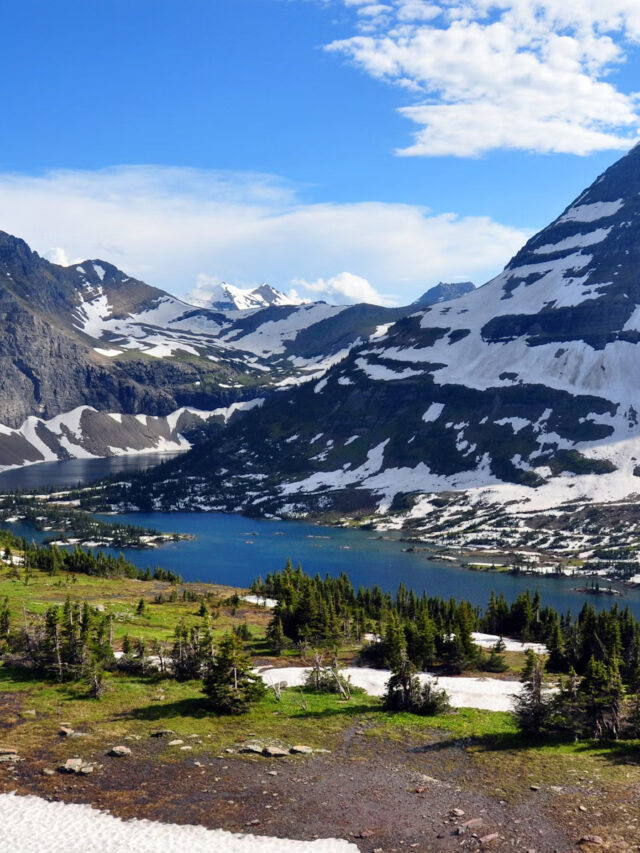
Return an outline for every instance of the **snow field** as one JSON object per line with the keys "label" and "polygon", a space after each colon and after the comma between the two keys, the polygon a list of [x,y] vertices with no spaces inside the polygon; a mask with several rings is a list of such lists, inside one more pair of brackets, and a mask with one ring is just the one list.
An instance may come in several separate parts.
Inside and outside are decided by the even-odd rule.
{"label": "snow field", "polygon": [[[439,677],[429,673],[420,673],[419,677],[423,683],[427,681],[434,681],[437,687],[445,689],[450,698],[451,706],[461,708],[473,708],[492,711],[512,711],[514,697],[520,692],[521,682],[500,680],[491,678],[453,677]],[[384,696],[385,687],[391,675],[391,671],[362,667],[351,667],[340,670],[353,686],[362,688],[372,696]],[[264,668],[258,671],[267,685],[286,681],[288,686],[302,686],[310,669],[303,667],[284,667],[282,668]]]}
{"label": "snow field", "polygon": [[47,801],[34,796],[17,796],[13,794],[0,794],[0,825],[2,829],[2,850],[6,853],[181,853],[283,853],[348,853],[359,848],[345,840],[328,838],[311,841],[290,840],[263,836],[234,834],[223,830],[211,830],[200,826],[168,824],[136,819],[125,821],[94,809],[90,806]]}

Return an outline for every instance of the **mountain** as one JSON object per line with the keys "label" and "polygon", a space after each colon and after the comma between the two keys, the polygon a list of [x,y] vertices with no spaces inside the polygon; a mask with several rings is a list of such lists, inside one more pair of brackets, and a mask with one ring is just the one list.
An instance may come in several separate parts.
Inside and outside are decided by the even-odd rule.
{"label": "mountain", "polygon": [[442,302],[446,302],[464,295],[474,290],[475,286],[471,281],[464,282],[454,282],[450,283],[444,282],[440,282],[436,285],[428,290],[420,297],[412,303],[415,306],[422,307]]}
{"label": "mountain", "polygon": [[640,492],[640,383],[637,367],[640,350],[640,147],[635,148],[595,181],[556,220],[529,241],[493,281],[450,302],[435,304],[406,316],[355,348],[317,381],[266,401],[259,414],[247,414],[167,468],[144,479],[144,501],[157,506],[221,509],[269,515],[398,514],[401,519],[428,517],[443,500],[433,496],[464,493],[467,507],[479,503],[542,510],[581,500],[615,501]]}
{"label": "mountain", "polygon": [[306,304],[310,301],[298,298],[292,298],[265,283],[253,289],[244,289],[222,282],[207,290],[207,299],[203,299],[195,292],[187,296],[188,300],[199,307],[204,307],[219,311],[242,311],[259,309],[274,306],[286,306]]}
{"label": "mountain", "polygon": [[[322,303],[282,304],[278,292],[264,285],[252,292],[261,304],[250,310],[223,310],[194,306],[128,275],[104,260],[94,259],[64,268],[43,259],[20,239],[0,231],[0,467],[73,456],[183,448],[189,444],[180,430],[205,421],[220,422],[219,411],[260,399],[283,389],[320,376],[327,367],[345,357],[351,348],[410,309],[388,309],[370,305],[333,306]],[[114,417],[122,415],[144,418],[172,419],[173,427],[157,423],[142,436],[140,423],[125,419],[116,430]],[[200,413],[195,419],[175,418],[186,409]],[[96,412],[77,418],[77,410]]]}

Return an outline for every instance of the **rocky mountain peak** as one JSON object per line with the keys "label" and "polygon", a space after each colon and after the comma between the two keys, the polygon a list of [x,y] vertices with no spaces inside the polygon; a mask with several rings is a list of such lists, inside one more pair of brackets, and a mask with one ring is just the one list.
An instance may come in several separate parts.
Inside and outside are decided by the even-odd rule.
{"label": "rocky mountain peak", "polygon": [[437,303],[450,301],[459,297],[475,289],[475,285],[469,281],[463,282],[440,282],[436,285],[432,287],[416,300],[412,304],[418,307],[426,306]]}

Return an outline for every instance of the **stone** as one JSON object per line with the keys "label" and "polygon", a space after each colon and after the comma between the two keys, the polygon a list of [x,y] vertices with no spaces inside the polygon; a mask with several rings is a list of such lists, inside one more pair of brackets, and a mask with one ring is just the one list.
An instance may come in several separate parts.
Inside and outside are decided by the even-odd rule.
{"label": "stone", "polygon": [[265,748],[263,744],[256,742],[247,742],[240,747],[239,752],[247,754],[263,754],[263,751]]}
{"label": "stone", "polygon": [[483,818],[472,818],[463,823],[463,826],[470,829],[480,827],[483,823]]}
{"label": "stone", "polygon": [[82,775],[88,775],[94,772],[94,765],[90,764],[83,764],[77,772]]}
{"label": "stone", "polygon": [[14,746],[0,746],[0,756],[5,754],[14,755],[18,754],[19,752],[18,748]]}
{"label": "stone", "polygon": [[581,805],[578,807],[581,812],[586,812],[589,810],[583,805]]}
{"label": "stone", "polygon": [[265,746],[262,753],[266,757],[277,758],[281,758],[286,756],[290,753],[286,750],[276,746]]}
{"label": "stone", "polygon": [[495,832],[484,836],[479,839],[482,844],[486,844],[491,842],[499,838],[499,833]]}
{"label": "stone", "polygon": [[0,756],[0,763],[14,763],[20,760],[18,754],[12,753],[5,753]]}
{"label": "stone", "polygon": [[65,737],[67,737],[73,734],[74,730],[70,727],[66,725],[61,725],[60,729],[59,730],[59,735]]}
{"label": "stone", "polygon": [[295,754],[312,754],[314,750],[310,747],[305,745],[295,745],[290,748],[290,753]]}
{"label": "stone", "polygon": [[452,815],[457,817],[461,817],[465,815],[465,811],[459,808],[453,808],[451,812]]}
{"label": "stone", "polygon": [[107,754],[114,757],[123,757],[131,755],[131,750],[129,747],[122,745],[117,745],[112,748]]}
{"label": "stone", "polygon": [[43,776],[44,775],[47,776],[51,776],[55,775],[55,771],[53,769],[49,768],[43,768],[41,772]]}
{"label": "stone", "polygon": [[532,785],[534,784],[530,785],[530,790],[533,791],[538,791],[540,790],[540,786],[538,785]]}
{"label": "stone", "polygon": [[20,715],[22,717],[36,717],[36,710],[34,709],[29,709],[27,710],[23,710]]}
{"label": "stone", "polygon": [[69,758],[63,764],[58,767],[58,771],[62,773],[78,773],[84,764],[83,758]]}
{"label": "stone", "polygon": [[600,845],[604,844],[604,840],[601,836],[588,834],[583,836],[579,839],[578,844],[589,844]]}
{"label": "stone", "polygon": [[156,738],[160,738],[169,737],[176,734],[173,730],[167,729],[163,729],[152,732],[150,736]]}
{"label": "stone", "polygon": [[179,746],[183,744],[185,742],[181,739],[174,739],[168,742],[169,747],[170,746]]}
{"label": "stone", "polygon": [[190,745],[180,746],[180,750],[185,751],[190,751],[194,748]]}

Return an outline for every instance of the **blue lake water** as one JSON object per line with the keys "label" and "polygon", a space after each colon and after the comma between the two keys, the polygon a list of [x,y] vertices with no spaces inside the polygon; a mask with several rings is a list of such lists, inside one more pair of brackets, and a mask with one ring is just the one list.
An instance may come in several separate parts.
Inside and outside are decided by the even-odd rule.
{"label": "blue lake water", "polygon": [[[475,604],[485,605],[492,589],[512,601],[520,591],[538,589],[544,602],[563,612],[570,608],[575,614],[587,600],[597,607],[628,606],[640,620],[640,589],[621,588],[625,597],[590,596],[574,591],[581,583],[580,579],[531,577],[475,572],[444,562],[433,561],[424,554],[402,552],[406,545],[395,538],[382,538],[375,532],[320,527],[309,523],[259,520],[219,513],[156,513],[122,514],[119,519],[136,525],[193,535],[194,539],[170,544],[152,551],[125,549],[126,558],[141,568],[158,565],[179,572],[185,580],[199,580],[245,587],[256,577],[282,568],[289,556],[295,564],[300,560],[305,572],[336,575],[343,571],[347,573],[356,587],[378,585],[385,591],[395,591],[400,581],[417,592],[468,600]],[[65,476],[77,477],[83,469],[85,482],[124,469],[119,467],[121,458],[88,461],[104,463],[70,470],[69,463],[52,463],[66,468],[55,474],[55,485],[63,485]],[[32,488],[43,488],[54,472],[41,471],[46,465],[30,466]],[[9,525],[16,533],[38,541],[52,534],[40,534],[22,524]],[[135,457],[138,463],[152,464],[159,459]],[[0,479],[0,487],[11,487]],[[105,520],[113,520],[113,516],[99,516]],[[11,473],[15,475],[28,470],[22,469]],[[46,479],[36,480],[36,472]]]}

